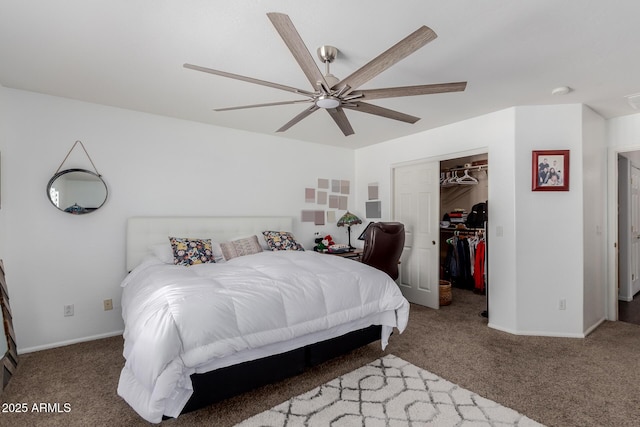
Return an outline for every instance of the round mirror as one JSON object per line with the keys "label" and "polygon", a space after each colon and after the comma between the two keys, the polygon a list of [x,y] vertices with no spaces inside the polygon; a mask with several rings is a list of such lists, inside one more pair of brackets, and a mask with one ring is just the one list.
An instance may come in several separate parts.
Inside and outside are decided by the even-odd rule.
{"label": "round mirror", "polygon": [[47,186],[47,196],[53,205],[60,210],[72,214],[84,214],[92,212],[101,207],[105,202],[107,198],[108,192],[106,184],[98,174],[87,170],[79,169],[68,169],[57,173],[52,177]]}

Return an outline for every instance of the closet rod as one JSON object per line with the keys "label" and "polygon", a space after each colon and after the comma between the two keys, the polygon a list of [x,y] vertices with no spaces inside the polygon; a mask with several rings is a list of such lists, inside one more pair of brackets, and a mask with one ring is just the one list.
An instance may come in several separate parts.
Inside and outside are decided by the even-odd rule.
{"label": "closet rod", "polygon": [[441,170],[441,172],[462,171],[466,170],[471,171],[476,171],[487,170],[488,168],[488,164],[483,164],[479,165],[473,165],[469,167],[463,167],[465,166],[460,167],[448,168]]}
{"label": "closet rod", "polygon": [[471,229],[462,229],[446,228],[442,228],[439,230],[443,231],[455,233],[470,234],[480,234],[484,233],[485,230],[483,228]]}

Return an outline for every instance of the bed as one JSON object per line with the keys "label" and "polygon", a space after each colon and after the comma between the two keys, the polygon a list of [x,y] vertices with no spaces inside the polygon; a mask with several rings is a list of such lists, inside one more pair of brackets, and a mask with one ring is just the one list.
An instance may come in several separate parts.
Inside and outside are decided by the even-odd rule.
{"label": "bed", "polygon": [[[394,282],[385,273],[353,260],[302,250],[291,233],[293,220],[289,217],[133,217],[127,221],[126,262],[128,274],[123,281],[122,313],[125,324],[123,354],[126,360],[118,383],[118,393],[142,418],[154,423],[201,407],[262,385],[301,373],[307,368],[379,339],[382,350],[386,347],[393,330],[403,331],[408,321],[409,305]],[[180,249],[185,240],[192,247],[198,241],[197,257],[183,260]],[[174,265],[174,258],[186,265]]]}

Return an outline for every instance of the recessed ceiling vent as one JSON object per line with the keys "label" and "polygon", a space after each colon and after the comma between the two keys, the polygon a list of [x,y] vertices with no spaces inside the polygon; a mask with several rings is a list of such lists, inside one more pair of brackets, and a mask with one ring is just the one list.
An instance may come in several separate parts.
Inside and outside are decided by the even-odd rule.
{"label": "recessed ceiling vent", "polygon": [[640,93],[636,93],[636,94],[624,96],[627,98],[627,101],[631,107],[637,110],[640,110]]}

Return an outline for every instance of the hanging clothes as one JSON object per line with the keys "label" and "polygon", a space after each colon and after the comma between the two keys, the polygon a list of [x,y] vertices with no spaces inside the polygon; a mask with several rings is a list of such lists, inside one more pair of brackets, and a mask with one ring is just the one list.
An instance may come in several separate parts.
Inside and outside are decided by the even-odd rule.
{"label": "hanging clothes", "polygon": [[456,235],[446,240],[448,244],[447,254],[443,266],[444,278],[451,281],[453,286],[465,289],[474,289],[474,284],[472,262],[473,257],[472,254],[473,249],[469,241],[466,237],[461,237]]}
{"label": "hanging clothes", "polygon": [[458,263],[456,246],[457,242],[456,243],[457,237],[454,237],[446,240],[448,244],[447,251],[443,267],[444,278],[451,281],[458,276]]}
{"label": "hanging clothes", "polygon": [[471,273],[470,252],[470,248],[468,239],[463,237],[458,240],[458,249],[460,254],[459,259],[459,270],[458,286],[467,289],[473,289],[473,279]]}
{"label": "hanging clothes", "polygon": [[474,280],[474,290],[479,293],[485,293],[485,256],[486,244],[484,239],[480,239],[477,243],[475,249],[473,278]]}

